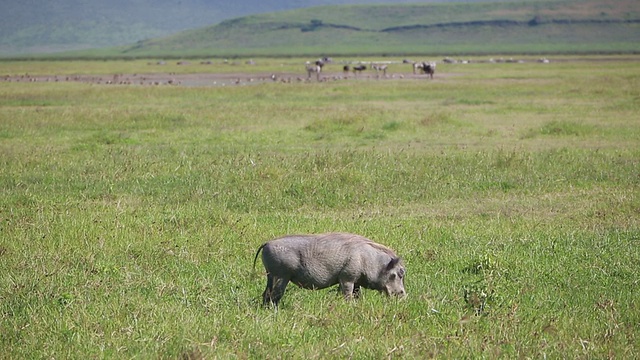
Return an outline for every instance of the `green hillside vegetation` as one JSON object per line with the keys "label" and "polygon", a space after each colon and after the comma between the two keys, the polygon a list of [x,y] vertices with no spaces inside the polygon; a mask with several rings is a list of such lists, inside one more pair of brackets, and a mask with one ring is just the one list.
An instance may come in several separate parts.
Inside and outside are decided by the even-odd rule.
{"label": "green hillside vegetation", "polygon": [[146,1],[137,1],[133,2],[118,0],[106,2],[95,1],[61,0],[38,1],[38,0],[11,2],[3,5],[3,13],[13,16],[4,16],[0,28],[0,53],[33,53],[92,48],[128,44],[140,39],[164,36],[191,28],[185,24],[187,19],[197,26],[204,26],[223,19],[220,15],[221,11],[214,11],[203,4],[196,4],[189,0],[185,1],[185,5],[176,5],[166,0],[156,1],[152,4]]}
{"label": "green hillside vegetation", "polygon": [[222,56],[299,55],[408,54],[519,53],[565,53],[634,52],[639,50],[637,41],[640,37],[640,2],[629,0],[610,2],[587,0],[567,0],[563,1],[543,1],[480,3],[434,3],[405,5],[329,6],[250,16],[224,21],[214,26],[180,33],[170,37],[141,41],[135,45],[112,52],[122,56],[153,56],[162,55],[185,56]]}
{"label": "green hillside vegetation", "polygon": [[325,0],[320,3],[312,0],[241,0],[232,2],[219,0],[183,0],[179,1],[163,0],[141,0],[131,1],[123,0],[101,1],[67,0],[26,0],[3,2],[1,9],[4,16],[0,24],[0,55],[57,52],[68,50],[94,48],[132,44],[139,40],[172,35],[177,32],[211,25],[230,18],[268,12],[281,11],[320,5],[340,5],[381,2],[390,3],[410,2],[412,0]]}

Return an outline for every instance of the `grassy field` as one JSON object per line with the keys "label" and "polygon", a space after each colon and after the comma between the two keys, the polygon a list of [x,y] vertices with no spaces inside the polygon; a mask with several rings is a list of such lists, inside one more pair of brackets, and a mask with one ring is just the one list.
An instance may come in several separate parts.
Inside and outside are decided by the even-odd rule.
{"label": "grassy field", "polygon": [[[437,79],[353,80],[319,83],[268,83],[231,87],[127,86],[74,83],[3,83],[0,89],[0,347],[3,358],[386,358],[498,358],[636,358],[640,356],[638,288],[640,249],[640,60],[635,58],[516,64],[438,65]],[[332,290],[306,291],[290,285],[278,311],[259,306],[266,279],[261,265],[252,271],[253,254],[261,243],[285,233],[356,232],[394,248],[406,261],[408,298],[399,301],[365,289],[360,300],[346,303]],[[143,62],[95,62],[0,62],[0,74],[118,73],[144,67]],[[267,58],[254,67],[241,65],[235,71],[299,71],[300,65]]]}

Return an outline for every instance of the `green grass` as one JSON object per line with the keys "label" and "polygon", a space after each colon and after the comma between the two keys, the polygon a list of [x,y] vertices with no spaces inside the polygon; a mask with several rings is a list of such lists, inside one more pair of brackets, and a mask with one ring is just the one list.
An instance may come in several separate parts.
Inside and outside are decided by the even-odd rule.
{"label": "green grass", "polygon": [[[439,65],[435,80],[370,80],[299,84],[266,83],[248,86],[199,88],[96,85],[76,83],[2,83],[0,95],[0,347],[7,358],[123,358],[340,357],[475,358],[479,357],[632,358],[639,356],[637,287],[639,260],[640,110],[639,61],[599,58],[591,61],[514,64]],[[259,306],[265,281],[261,265],[252,271],[253,255],[261,243],[282,234],[345,231],[360,233],[395,249],[406,261],[408,299],[398,301],[367,290],[359,301],[345,302],[332,290],[309,291],[290,286],[278,311]],[[2,63],[1,73],[47,74],[70,71],[65,62]],[[146,66],[142,62],[82,62],[82,72],[99,74]],[[274,58],[254,66],[238,66],[235,71],[299,71],[299,65]],[[410,71],[395,64],[390,72]]]}

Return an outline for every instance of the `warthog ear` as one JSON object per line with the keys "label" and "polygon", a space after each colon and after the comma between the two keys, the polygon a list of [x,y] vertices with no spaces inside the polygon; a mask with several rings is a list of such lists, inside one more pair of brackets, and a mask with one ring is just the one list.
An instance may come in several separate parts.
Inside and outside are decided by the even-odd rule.
{"label": "warthog ear", "polygon": [[387,265],[386,270],[389,271],[395,267],[400,261],[400,259],[399,257],[395,257],[394,259],[393,257]]}

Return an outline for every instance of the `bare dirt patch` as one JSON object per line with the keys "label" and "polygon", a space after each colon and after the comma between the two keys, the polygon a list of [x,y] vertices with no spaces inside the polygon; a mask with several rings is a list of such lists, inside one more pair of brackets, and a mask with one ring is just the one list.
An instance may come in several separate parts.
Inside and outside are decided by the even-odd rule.
{"label": "bare dirt patch", "polygon": [[[161,73],[137,74],[80,75],[8,75],[1,77],[0,81],[13,82],[60,82],[69,81],[95,84],[142,85],[170,85],[207,87],[208,86],[234,86],[276,82],[281,83],[309,83],[333,81],[369,81],[400,80],[406,79],[432,81],[426,74],[397,73],[384,75],[373,72],[359,74],[336,72],[323,72],[318,78],[314,75],[309,78],[306,74],[294,73],[238,73],[203,73],[183,74]],[[435,76],[433,81],[455,75],[448,73],[442,73]]]}

